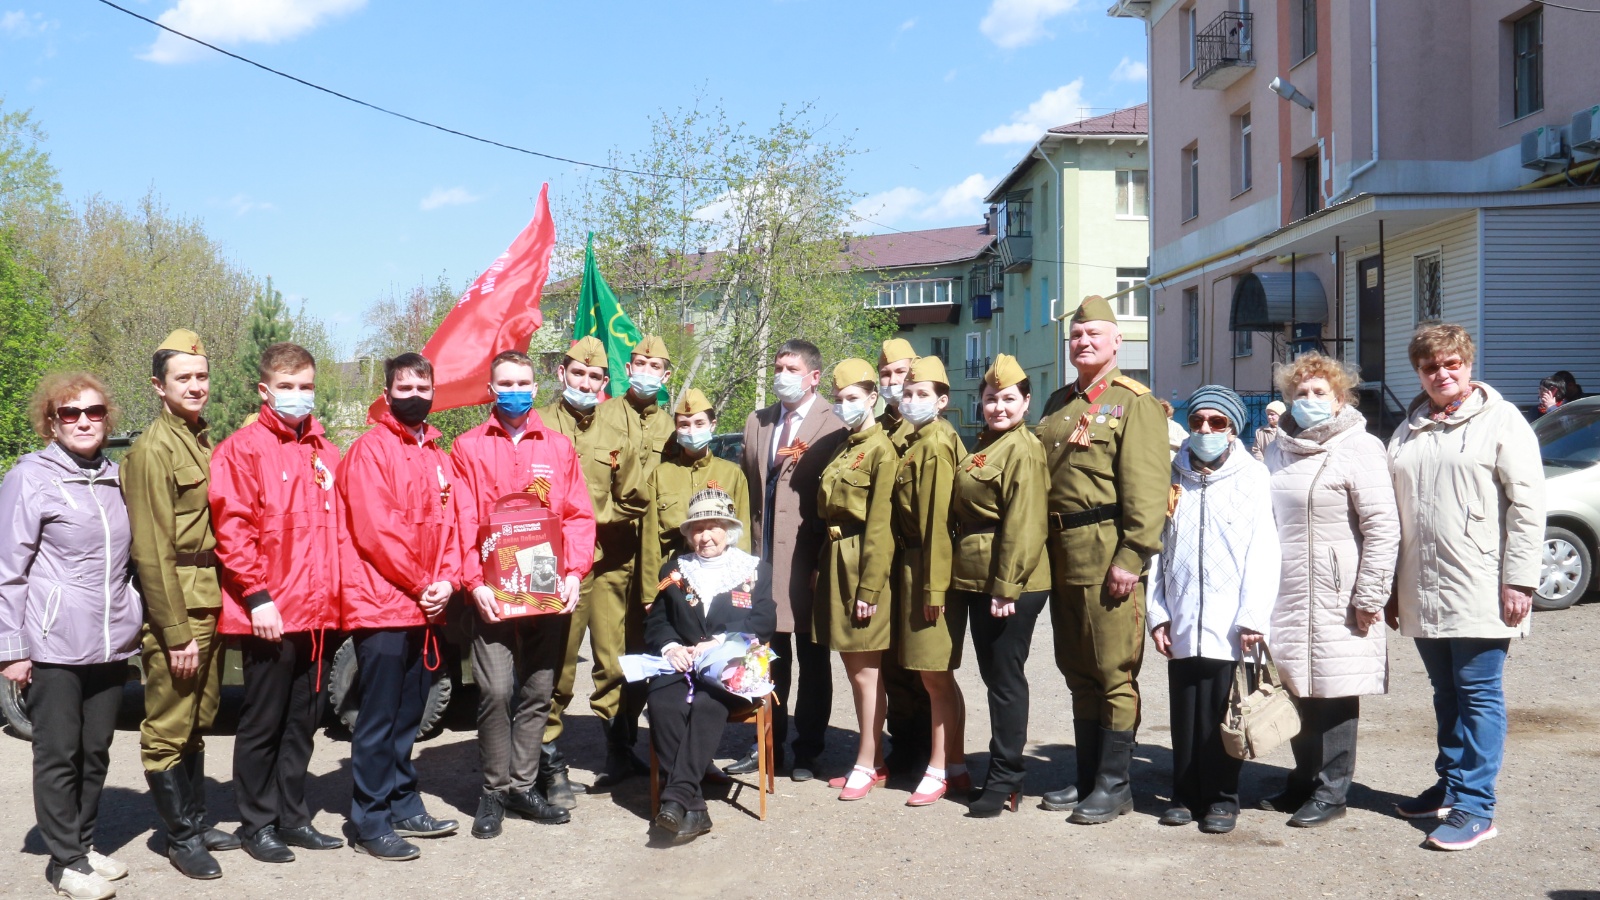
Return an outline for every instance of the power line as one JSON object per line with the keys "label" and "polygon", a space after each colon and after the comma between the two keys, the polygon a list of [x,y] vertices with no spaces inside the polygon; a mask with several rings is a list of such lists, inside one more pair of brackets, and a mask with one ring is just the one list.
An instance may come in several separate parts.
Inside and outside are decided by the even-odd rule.
{"label": "power line", "polygon": [[381,113],[442,132],[492,146],[531,156],[593,169],[658,178],[671,178],[689,181],[713,181],[722,179],[638,170],[578,160],[516,146],[454,129],[374,104],[279,70],[175,29],[158,21],[109,0],[97,0],[102,4],[178,37],[259,69],[309,88]]}
{"label": "power line", "polygon": [[1600,13],[1600,9],[1568,6],[1562,4],[1550,2],[1547,0],[1541,0],[1541,5],[1570,11],[1590,13]]}

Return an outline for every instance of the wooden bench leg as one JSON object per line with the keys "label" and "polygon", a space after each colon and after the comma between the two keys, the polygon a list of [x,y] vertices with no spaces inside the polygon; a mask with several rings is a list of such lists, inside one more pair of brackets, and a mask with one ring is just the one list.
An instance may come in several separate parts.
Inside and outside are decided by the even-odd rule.
{"label": "wooden bench leg", "polygon": [[765,821],[767,816],[767,804],[772,764],[770,740],[770,718],[768,705],[764,702],[757,712],[758,774],[759,815],[761,821]]}
{"label": "wooden bench leg", "polygon": [[650,795],[652,820],[659,814],[660,806],[659,762],[652,739],[649,743],[650,747]]}

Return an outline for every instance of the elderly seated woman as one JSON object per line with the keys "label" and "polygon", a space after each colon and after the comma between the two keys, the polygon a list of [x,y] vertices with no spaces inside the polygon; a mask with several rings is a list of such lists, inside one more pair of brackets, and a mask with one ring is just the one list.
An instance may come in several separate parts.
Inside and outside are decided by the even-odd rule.
{"label": "elderly seated woman", "polygon": [[[691,673],[697,659],[731,634],[744,633],[769,642],[777,625],[768,564],[737,548],[741,524],[729,494],[712,488],[694,495],[681,528],[692,551],[667,562],[660,571],[660,587],[645,621],[646,651],[665,657],[679,673]],[[730,712],[747,710],[752,702],[731,693],[709,678],[690,681],[691,674],[669,674],[651,678],[648,689],[651,736],[666,777],[655,826],[673,837],[691,839],[712,828],[700,783],[711,764]]]}

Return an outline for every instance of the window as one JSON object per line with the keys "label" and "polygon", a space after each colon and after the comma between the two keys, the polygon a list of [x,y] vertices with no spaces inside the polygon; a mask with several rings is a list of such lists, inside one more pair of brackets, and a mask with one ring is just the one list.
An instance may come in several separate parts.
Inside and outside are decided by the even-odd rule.
{"label": "window", "polygon": [[[1148,272],[1146,268],[1118,267],[1116,284],[1119,295],[1114,304],[1114,310],[1119,319],[1128,318],[1146,318],[1149,312],[1149,293],[1147,287],[1142,286]],[[1137,286],[1137,290],[1128,290]],[[1127,290],[1126,294],[1120,293]]]}
{"label": "window", "polygon": [[1200,191],[1199,158],[1197,146],[1192,146],[1183,150],[1184,204],[1183,215],[1185,221],[1198,216]]}
{"label": "window", "polygon": [[983,352],[982,347],[982,335],[979,333],[968,333],[966,336],[966,360],[970,363],[973,361],[982,359]]}
{"label": "window", "polygon": [[1031,284],[1024,284],[1023,310],[1024,318],[1024,332],[1032,331],[1033,321],[1032,292]]}
{"label": "window", "polygon": [[1199,292],[1198,288],[1188,288],[1183,291],[1182,297],[1184,338],[1184,365],[1199,363],[1200,335],[1200,323]]}
{"label": "window", "polygon": [[1052,318],[1053,304],[1050,293],[1049,278],[1042,278],[1039,311],[1039,321],[1042,327],[1048,325]]}
{"label": "window", "polygon": [[1232,192],[1236,195],[1251,189],[1253,183],[1252,174],[1252,126],[1250,113],[1246,111],[1234,117],[1235,145],[1235,167]]}
{"label": "window", "polygon": [[948,370],[950,360],[950,339],[947,337],[936,337],[931,339],[930,355],[939,358]]}
{"label": "window", "polygon": [[1253,352],[1253,331],[1234,331],[1233,336],[1232,356],[1235,358],[1251,356]]}
{"label": "window", "polygon": [[1186,75],[1194,71],[1197,61],[1198,27],[1197,10],[1191,7],[1183,11],[1184,37],[1184,57],[1182,70]]}
{"label": "window", "polygon": [[968,422],[975,427],[982,426],[984,423],[981,406],[981,390],[968,395],[967,414]]}
{"label": "window", "polygon": [[1290,0],[1290,26],[1292,57],[1296,63],[1315,53],[1317,49],[1317,0]]}
{"label": "window", "polygon": [[1002,236],[1021,237],[1031,236],[1030,202],[1028,190],[1009,193],[999,210],[999,232]]}
{"label": "window", "polygon": [[1442,302],[1441,267],[1441,259],[1439,251],[1416,257],[1414,261],[1414,292],[1416,299],[1416,318],[1418,324],[1441,321],[1443,317]]}
{"label": "window", "polygon": [[885,283],[879,285],[875,300],[868,303],[869,307],[883,308],[932,304],[947,304],[955,302],[953,298],[953,279],[928,279]]}
{"label": "window", "polygon": [[1320,159],[1316,154],[1295,159],[1294,168],[1295,191],[1293,202],[1295,217],[1299,218],[1313,214],[1321,208],[1321,182]]}
{"label": "window", "polygon": [[1116,171],[1116,215],[1120,217],[1141,218],[1148,218],[1149,213],[1148,198],[1148,170],[1121,169]]}
{"label": "window", "polygon": [[1513,118],[1520,118],[1543,109],[1542,80],[1542,11],[1535,11],[1513,23]]}

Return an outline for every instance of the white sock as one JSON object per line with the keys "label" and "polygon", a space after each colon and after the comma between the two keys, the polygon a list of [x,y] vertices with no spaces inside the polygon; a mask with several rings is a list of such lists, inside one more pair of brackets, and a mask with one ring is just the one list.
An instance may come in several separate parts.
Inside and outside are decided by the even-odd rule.
{"label": "white sock", "polygon": [[920,794],[927,794],[937,790],[943,785],[946,779],[946,770],[929,766],[926,770],[916,790]]}
{"label": "white sock", "polygon": [[953,764],[948,767],[948,771],[947,778],[954,778],[968,773],[967,766],[963,763]]}
{"label": "white sock", "polygon": [[845,787],[849,789],[859,789],[866,786],[874,780],[875,774],[871,769],[867,769],[859,766],[854,766],[846,781]]}

